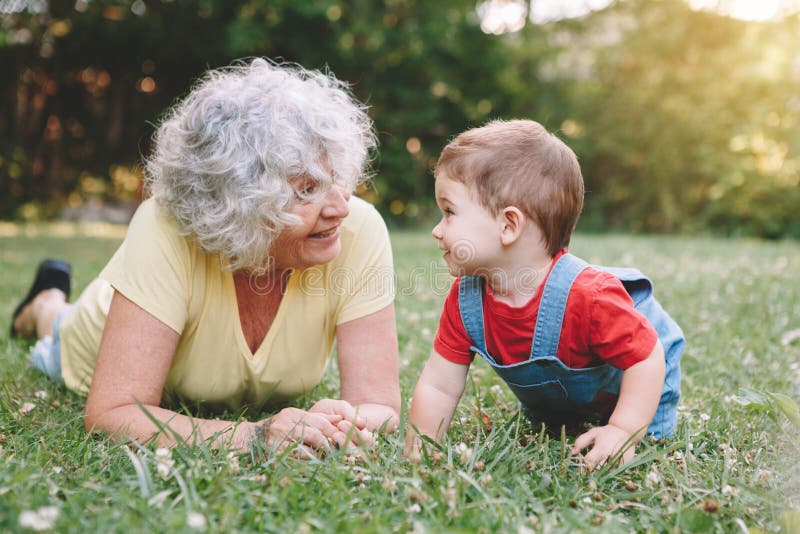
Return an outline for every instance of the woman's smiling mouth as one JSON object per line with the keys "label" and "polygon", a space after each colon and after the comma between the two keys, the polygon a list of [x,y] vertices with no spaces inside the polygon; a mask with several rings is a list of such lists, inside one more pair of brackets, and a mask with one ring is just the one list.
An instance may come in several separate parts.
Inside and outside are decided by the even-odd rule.
{"label": "woman's smiling mouth", "polygon": [[310,238],[318,239],[322,239],[326,238],[331,237],[338,234],[339,226],[338,224],[337,226],[321,232],[314,233],[309,235]]}

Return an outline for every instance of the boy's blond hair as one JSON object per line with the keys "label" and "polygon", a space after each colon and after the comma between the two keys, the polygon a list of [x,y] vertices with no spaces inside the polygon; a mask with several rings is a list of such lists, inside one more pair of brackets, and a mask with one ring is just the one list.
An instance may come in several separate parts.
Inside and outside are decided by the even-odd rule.
{"label": "boy's blond hair", "polygon": [[435,169],[435,176],[451,179],[469,187],[482,206],[496,216],[506,207],[515,206],[536,223],[541,231],[549,254],[553,256],[568,245],[583,205],[584,187],[581,171],[575,154],[567,145],[537,122],[529,120],[491,121],[484,126],[468,130],[460,134],[443,149]]}

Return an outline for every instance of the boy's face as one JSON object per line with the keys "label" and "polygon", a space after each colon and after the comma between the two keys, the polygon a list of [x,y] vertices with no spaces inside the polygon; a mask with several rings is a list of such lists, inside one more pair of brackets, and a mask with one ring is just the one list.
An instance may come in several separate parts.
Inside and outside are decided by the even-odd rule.
{"label": "boy's face", "polygon": [[500,236],[503,225],[501,217],[493,215],[481,205],[467,186],[444,176],[436,178],[435,189],[436,201],[442,213],[442,220],[432,229],[432,235],[438,241],[439,249],[444,251],[444,259],[452,276],[487,274],[491,269],[500,267],[500,254],[503,248]]}

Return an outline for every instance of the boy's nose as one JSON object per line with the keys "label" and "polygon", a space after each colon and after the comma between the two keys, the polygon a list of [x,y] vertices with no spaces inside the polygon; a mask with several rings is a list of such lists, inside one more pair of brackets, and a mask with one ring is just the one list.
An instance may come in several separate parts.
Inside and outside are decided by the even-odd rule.
{"label": "boy's nose", "polygon": [[442,237],[441,226],[441,221],[432,229],[431,233],[434,238],[438,240],[441,240],[443,236]]}

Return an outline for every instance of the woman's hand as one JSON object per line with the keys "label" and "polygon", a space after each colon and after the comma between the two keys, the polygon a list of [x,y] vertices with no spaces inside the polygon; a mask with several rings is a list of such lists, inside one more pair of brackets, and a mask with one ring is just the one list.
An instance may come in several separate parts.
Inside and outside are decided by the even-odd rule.
{"label": "woman's hand", "polygon": [[349,441],[355,444],[355,446],[370,446],[374,444],[375,440],[372,432],[367,429],[367,418],[359,414],[359,409],[344,400],[326,398],[316,402],[308,411],[312,413],[318,413],[341,416],[342,421],[337,424],[338,428],[350,437]]}
{"label": "woman's hand", "polygon": [[312,457],[314,451],[324,450],[332,447],[341,448],[350,448],[373,444],[374,440],[370,432],[358,428],[350,421],[335,413],[325,413],[301,410],[297,408],[285,408],[273,416],[256,423],[253,429],[253,438],[276,452],[280,452],[291,446],[297,446],[302,457]]}
{"label": "woman's hand", "polygon": [[381,431],[391,433],[398,427],[401,403],[400,398],[397,338],[393,304],[379,311],[339,325],[336,332],[341,391],[341,397],[357,410],[358,416],[365,418],[366,430],[374,432]]}
{"label": "woman's hand", "polygon": [[339,415],[344,420],[349,421],[359,429],[365,428],[366,421],[364,417],[359,416],[356,408],[352,406],[349,402],[343,400],[326,398],[316,402],[308,411],[314,413],[319,413],[333,415]]}

